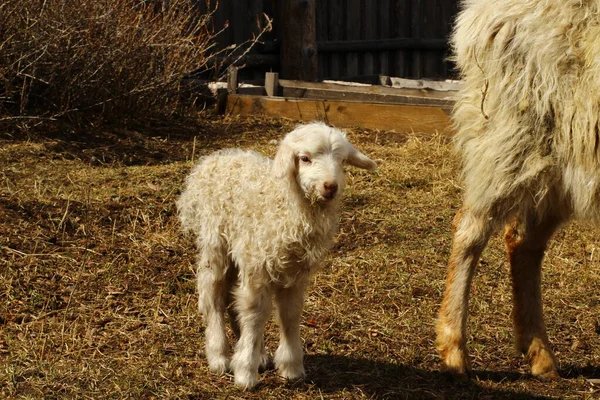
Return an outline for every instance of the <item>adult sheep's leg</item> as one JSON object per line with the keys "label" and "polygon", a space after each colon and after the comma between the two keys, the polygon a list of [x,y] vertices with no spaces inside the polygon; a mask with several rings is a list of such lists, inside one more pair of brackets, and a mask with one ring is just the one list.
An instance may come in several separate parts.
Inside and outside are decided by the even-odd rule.
{"label": "adult sheep's leg", "polygon": [[265,353],[264,346],[264,330],[265,324],[270,314],[271,306],[271,301],[270,292],[264,287],[257,287],[251,282],[240,285],[235,292],[235,301],[234,305],[237,313],[240,330],[240,338],[236,344],[234,353],[231,364],[235,379],[235,383],[239,386],[248,389],[253,388],[258,382],[258,371],[260,366],[263,362]]}
{"label": "adult sheep's leg", "polygon": [[300,331],[301,316],[304,298],[304,292],[307,285],[307,278],[303,278],[293,286],[288,288],[281,288],[275,292],[276,313],[278,322],[280,326],[280,344],[275,354],[274,361],[275,365],[282,377],[289,379],[299,379],[305,377],[305,372],[303,364],[303,352]]}
{"label": "adult sheep's leg", "polygon": [[225,328],[225,316],[227,297],[228,292],[227,281],[222,275],[224,265],[219,258],[208,252],[204,252],[201,256],[197,273],[197,286],[199,298],[199,311],[204,315],[206,326],[205,332],[206,340],[205,350],[209,368],[214,373],[221,374],[227,371],[229,367],[228,355],[229,345]]}
{"label": "adult sheep's leg", "polygon": [[448,268],[445,293],[439,314],[436,327],[437,335],[436,345],[441,355],[445,370],[458,377],[467,375],[470,371],[470,362],[466,345],[466,326],[468,311],[468,299],[474,270],[492,232],[493,227],[487,215],[476,215],[469,208],[464,208],[455,217],[454,224],[453,246]]}
{"label": "adult sheep's leg", "polygon": [[524,216],[520,216],[505,226],[505,240],[510,262],[510,266],[513,288],[513,320],[517,349],[524,353],[530,361],[533,375],[545,378],[555,379],[559,377],[557,370],[557,362],[553,354],[547,336],[543,316],[541,285],[541,263],[549,240],[562,221],[554,216],[546,216],[539,220],[533,212]]}

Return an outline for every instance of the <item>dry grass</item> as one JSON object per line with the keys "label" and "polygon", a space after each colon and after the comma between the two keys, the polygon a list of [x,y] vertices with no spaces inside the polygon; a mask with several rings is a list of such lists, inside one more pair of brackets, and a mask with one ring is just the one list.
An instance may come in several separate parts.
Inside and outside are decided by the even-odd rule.
{"label": "dry grass", "polygon": [[[245,393],[234,387],[230,376],[219,377],[209,374],[203,354],[203,327],[196,309],[192,241],[180,234],[173,204],[193,158],[221,147],[242,146],[273,154],[276,140],[294,124],[280,120],[244,120],[230,119],[178,123],[154,123],[138,129],[71,133],[58,131],[27,139],[3,139],[0,148],[0,398],[149,398],[352,399],[375,398],[592,398],[600,393],[591,378],[600,378],[600,336],[598,309],[600,303],[597,230],[575,225],[560,231],[549,250],[544,269],[545,306],[550,337],[562,364],[563,381],[543,383],[527,376],[527,367],[513,349],[510,322],[510,289],[502,241],[496,236],[484,254],[472,290],[470,342],[476,376],[470,383],[453,383],[438,373],[438,359],[434,349],[433,323],[441,297],[450,245],[451,221],[461,201],[456,160],[446,137],[351,129],[349,138],[370,156],[383,161],[375,174],[350,169],[339,241],[308,294],[302,326],[308,376],[305,382],[286,383],[272,371],[265,372],[256,391]],[[276,329],[271,321],[266,342],[272,351],[276,344]]]}

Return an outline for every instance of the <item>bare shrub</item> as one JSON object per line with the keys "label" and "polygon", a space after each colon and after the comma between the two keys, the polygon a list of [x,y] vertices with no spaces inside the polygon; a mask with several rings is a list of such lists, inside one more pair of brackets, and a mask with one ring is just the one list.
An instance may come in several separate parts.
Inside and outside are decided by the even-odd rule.
{"label": "bare shrub", "polygon": [[209,52],[213,50],[216,33],[211,29],[211,16],[216,6],[202,15],[190,0],[171,0],[162,2],[119,0],[80,1],[76,0],[5,0],[0,6],[0,121],[15,121],[46,120],[65,115],[79,115],[83,112],[104,118],[144,116],[152,113],[164,115],[173,113],[181,104],[182,78],[191,72],[207,68]]}

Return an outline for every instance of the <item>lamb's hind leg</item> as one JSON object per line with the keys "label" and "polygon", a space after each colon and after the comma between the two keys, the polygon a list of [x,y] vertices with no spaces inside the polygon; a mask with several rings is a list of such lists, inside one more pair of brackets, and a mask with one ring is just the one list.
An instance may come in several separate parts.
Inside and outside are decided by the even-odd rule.
{"label": "lamb's hind leg", "polygon": [[229,368],[228,354],[229,346],[225,328],[225,315],[228,289],[227,282],[222,272],[225,266],[218,257],[212,257],[206,252],[201,255],[197,273],[197,284],[199,299],[199,310],[204,316],[206,325],[205,334],[205,338],[206,342],[205,347],[206,355],[209,368],[213,373],[222,374],[226,372]]}
{"label": "lamb's hind leg", "polygon": [[512,222],[506,225],[505,238],[510,265],[513,288],[513,320],[517,349],[524,353],[530,361],[532,374],[544,378],[555,379],[559,377],[557,370],[557,362],[551,350],[546,331],[543,316],[541,285],[541,264],[548,241],[562,221],[553,215],[545,216],[541,219],[532,212],[517,218]]}
{"label": "lamb's hind leg", "polygon": [[436,345],[441,355],[445,371],[457,377],[464,377],[470,373],[470,362],[466,345],[466,328],[469,294],[474,270],[493,230],[492,221],[487,215],[477,215],[467,208],[459,211],[454,220],[453,246],[448,268],[445,293],[436,326],[437,336]]}

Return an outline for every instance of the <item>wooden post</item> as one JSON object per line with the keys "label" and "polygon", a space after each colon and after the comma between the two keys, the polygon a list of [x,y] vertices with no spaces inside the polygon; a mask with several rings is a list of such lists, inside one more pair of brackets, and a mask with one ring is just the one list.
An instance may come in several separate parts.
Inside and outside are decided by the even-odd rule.
{"label": "wooden post", "polygon": [[229,93],[237,93],[238,85],[238,67],[236,67],[232,65],[228,67],[227,89]]}
{"label": "wooden post", "polygon": [[267,96],[273,97],[278,95],[279,89],[278,73],[268,72],[267,72],[265,76],[265,89]]}
{"label": "wooden post", "polygon": [[315,12],[315,0],[280,0],[281,8],[281,46],[280,52],[281,62],[281,77],[287,79],[310,81],[315,81],[318,75],[317,58]]}

